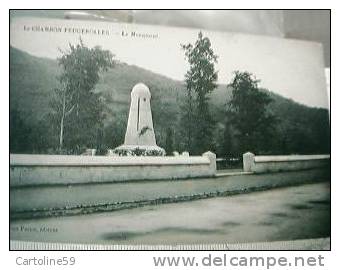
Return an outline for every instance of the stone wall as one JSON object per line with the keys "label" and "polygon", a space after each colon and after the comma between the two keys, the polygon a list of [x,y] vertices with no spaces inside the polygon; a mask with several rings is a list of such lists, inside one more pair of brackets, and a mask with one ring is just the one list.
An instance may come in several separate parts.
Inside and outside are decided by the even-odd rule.
{"label": "stone wall", "polygon": [[25,187],[10,187],[10,213],[11,219],[53,216],[58,215],[73,215],[116,210],[152,204],[156,204],[187,201],[218,196],[225,196],[280,187],[304,184],[330,180],[330,174],[329,170],[323,168],[297,171],[262,174],[242,174],[223,177],[193,179],[132,181],[104,183],[96,183],[69,185],[49,185]]}
{"label": "stone wall", "polygon": [[186,156],[166,157],[115,157],[93,156],[76,156],[54,155],[26,155],[14,154],[10,155],[10,187],[23,186],[69,184],[77,184],[115,182],[135,180],[147,180],[174,179],[204,177],[211,177],[215,175],[216,171],[216,155],[208,151],[201,156],[184,157]]}
{"label": "stone wall", "polygon": [[257,156],[247,152],[244,158],[244,169],[251,173],[239,172],[235,174],[216,178],[216,156],[209,152],[202,156],[190,157],[179,156],[173,157],[120,157],[72,156],[16,155],[10,155],[10,211],[11,219],[21,218],[44,217],[54,215],[70,215],[124,209],[149,204],[153,204],[175,202],[236,194],[279,187],[324,181],[330,181],[329,156]]}
{"label": "stone wall", "polygon": [[298,155],[276,156],[257,156],[252,153],[248,152],[243,155],[243,166],[245,172],[263,173],[272,172],[289,171],[306,170],[304,169],[319,168],[326,167],[330,165],[330,155]]}

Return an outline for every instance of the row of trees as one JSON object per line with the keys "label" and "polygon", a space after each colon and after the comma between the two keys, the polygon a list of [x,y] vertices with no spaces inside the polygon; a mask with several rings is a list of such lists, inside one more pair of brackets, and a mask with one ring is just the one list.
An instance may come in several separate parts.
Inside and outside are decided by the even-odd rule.
{"label": "row of trees", "polygon": [[[105,117],[105,106],[100,94],[95,92],[95,87],[99,80],[99,73],[114,67],[114,62],[112,53],[97,47],[90,49],[81,41],[76,45],[69,44],[69,51],[63,52],[58,62],[62,69],[62,73],[58,78],[60,87],[54,90],[54,96],[51,103],[52,110],[48,117],[55,133],[59,134],[59,152],[64,152],[64,149],[77,153],[81,152],[84,147],[93,148],[101,148],[100,143],[105,135],[103,131],[103,121]],[[216,121],[212,115],[210,109],[209,96],[217,86],[218,73],[215,68],[218,58],[212,48],[211,41],[200,32],[198,38],[194,44],[181,45],[190,67],[185,76],[186,92],[184,101],[181,105],[180,132],[183,139],[184,148],[193,154],[199,154],[208,150],[215,150],[214,136]],[[275,118],[269,114],[266,108],[271,101],[268,95],[258,90],[258,81],[250,73],[237,71],[232,81],[228,86],[233,89],[232,98],[225,109],[223,148],[225,155],[231,154],[235,141],[238,145],[238,150],[242,152],[249,151],[257,152],[269,147],[267,138],[272,135],[275,128]],[[165,147],[169,154],[173,151],[173,133],[172,129],[166,129]]]}
{"label": "row of trees", "polygon": [[[180,45],[189,64],[189,68],[185,76],[185,92],[178,97],[179,109],[173,100],[166,100],[164,92],[170,89],[166,86],[160,89],[158,84],[149,85],[153,96],[152,108],[157,142],[169,155],[174,151],[188,151],[192,154],[199,154],[211,150],[221,156],[238,156],[247,151],[251,151],[257,154],[322,153],[329,151],[329,145],[325,131],[329,129],[328,122],[323,120],[324,114],[316,109],[298,107],[294,105],[295,111],[287,108],[294,108],[289,104],[276,104],[284,117],[283,122],[277,117],[279,113],[271,111],[273,101],[268,92],[259,89],[259,81],[251,73],[236,71],[232,79],[227,86],[226,92],[232,90],[231,96],[223,109],[211,104],[210,97],[217,86],[218,73],[215,67],[219,58],[214,52],[210,40],[200,32],[195,43]],[[21,111],[15,110],[10,111],[11,152],[22,153],[65,153],[80,154],[87,148],[96,148],[100,154],[106,153],[108,148],[113,148],[123,143],[127,118],[127,110],[112,110],[112,106],[117,106],[111,96],[111,100],[95,90],[102,73],[116,66],[113,54],[98,47],[88,49],[80,39],[79,45],[69,45],[68,51],[63,51],[58,63],[61,68],[61,73],[58,77],[59,87],[54,89],[50,105],[50,111],[43,119],[33,122],[24,121]]]}
{"label": "row of trees", "polygon": [[[185,76],[186,90],[186,98],[182,107],[181,126],[183,130],[182,134],[185,139],[186,147],[191,153],[198,154],[213,148],[217,144],[213,140],[216,123],[211,114],[209,107],[209,97],[211,93],[217,86],[218,75],[215,67],[218,57],[214,52],[210,40],[200,32],[197,41],[193,44],[182,45],[185,55],[190,67]],[[228,85],[232,90],[232,97],[225,109],[225,114],[223,146],[224,155],[237,154],[244,153],[245,151],[260,152],[270,148],[269,138],[273,136],[277,120],[273,115],[268,112],[267,107],[272,100],[267,93],[260,91],[258,87],[259,80],[256,80],[253,75],[247,72],[242,72],[236,71],[232,80]],[[239,153],[233,153],[235,148],[235,143]]]}

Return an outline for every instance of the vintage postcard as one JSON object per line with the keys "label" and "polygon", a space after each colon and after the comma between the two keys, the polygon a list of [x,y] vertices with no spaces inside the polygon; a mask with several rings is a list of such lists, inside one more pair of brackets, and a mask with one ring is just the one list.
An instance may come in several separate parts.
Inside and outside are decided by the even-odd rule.
{"label": "vintage postcard", "polygon": [[16,17],[10,23],[10,249],[290,249],[330,249],[330,129],[326,79],[322,46],[315,42],[229,32],[218,32],[196,29],[107,22]]}

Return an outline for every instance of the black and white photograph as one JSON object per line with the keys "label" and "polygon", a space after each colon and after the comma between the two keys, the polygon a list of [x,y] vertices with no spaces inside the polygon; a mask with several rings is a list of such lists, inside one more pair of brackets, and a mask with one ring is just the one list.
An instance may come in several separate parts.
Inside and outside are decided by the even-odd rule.
{"label": "black and white photograph", "polygon": [[330,181],[330,10],[108,10],[76,11],[10,10],[9,71],[10,75],[9,104],[9,188],[10,250],[96,249],[119,250],[131,249],[228,250],[330,250],[331,222]]}

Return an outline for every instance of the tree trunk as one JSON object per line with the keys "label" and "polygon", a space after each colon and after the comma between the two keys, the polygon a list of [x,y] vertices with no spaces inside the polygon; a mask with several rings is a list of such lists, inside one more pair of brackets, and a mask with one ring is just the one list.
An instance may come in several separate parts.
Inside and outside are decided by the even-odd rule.
{"label": "tree trunk", "polygon": [[62,112],[60,124],[60,128],[59,143],[59,150],[61,153],[61,151],[63,147],[63,139],[64,123],[65,114],[66,98],[66,91],[64,91],[63,97]]}

